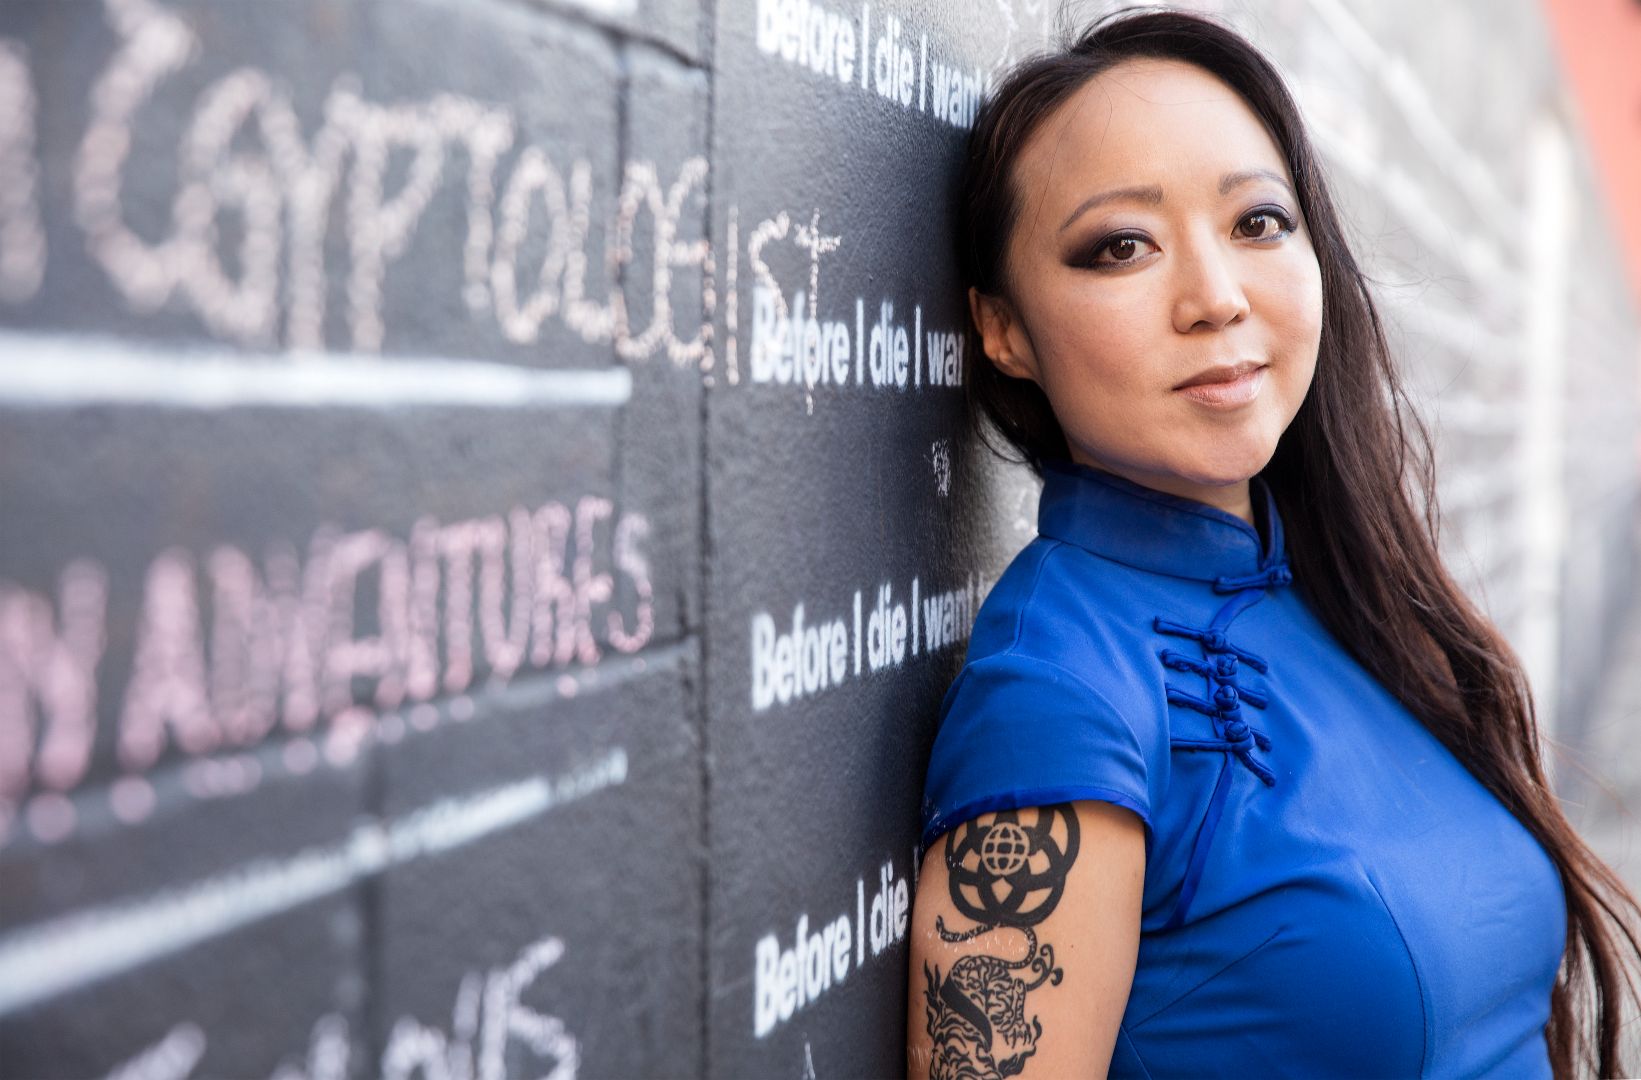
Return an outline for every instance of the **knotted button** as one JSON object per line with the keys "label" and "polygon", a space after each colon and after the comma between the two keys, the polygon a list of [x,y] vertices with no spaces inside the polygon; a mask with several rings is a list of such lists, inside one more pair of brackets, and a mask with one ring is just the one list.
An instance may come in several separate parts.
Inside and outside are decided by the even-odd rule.
{"label": "knotted button", "polygon": [[1233,678],[1237,671],[1237,657],[1233,654],[1228,653],[1217,656],[1215,664],[1215,674],[1221,678]]}
{"label": "knotted button", "polygon": [[1222,710],[1232,710],[1237,708],[1240,696],[1235,686],[1224,685],[1218,688],[1214,695],[1214,703]]}
{"label": "knotted button", "polygon": [[1202,641],[1206,650],[1215,653],[1226,653],[1229,649],[1228,639],[1222,631],[1211,631],[1203,637]]}
{"label": "knotted button", "polygon": [[1232,720],[1224,725],[1224,736],[1226,740],[1234,744],[1238,744],[1238,748],[1244,748],[1252,744],[1251,729],[1245,721],[1239,720]]}
{"label": "knotted button", "polygon": [[1190,672],[1196,669],[1195,664],[1190,658],[1170,650],[1164,650],[1161,656],[1163,664],[1170,669],[1183,672]]}
{"label": "knotted button", "polygon": [[1217,593],[1232,593],[1249,589],[1267,589],[1291,584],[1292,576],[1287,564],[1283,562],[1252,574],[1240,576],[1221,576],[1215,579],[1213,587]]}

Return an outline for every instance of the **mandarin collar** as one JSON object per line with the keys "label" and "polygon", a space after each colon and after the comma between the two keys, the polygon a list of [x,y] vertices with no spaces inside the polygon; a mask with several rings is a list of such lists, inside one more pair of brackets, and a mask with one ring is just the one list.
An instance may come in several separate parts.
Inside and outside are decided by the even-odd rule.
{"label": "mandarin collar", "polygon": [[1257,529],[1238,517],[1196,501],[1163,493],[1096,469],[1068,461],[1043,462],[1044,485],[1039,502],[1038,534],[1080,547],[1092,553],[1141,570],[1205,582],[1255,575],[1286,565],[1281,522],[1268,487],[1259,476],[1251,480],[1250,499],[1263,507],[1270,541],[1263,546]]}

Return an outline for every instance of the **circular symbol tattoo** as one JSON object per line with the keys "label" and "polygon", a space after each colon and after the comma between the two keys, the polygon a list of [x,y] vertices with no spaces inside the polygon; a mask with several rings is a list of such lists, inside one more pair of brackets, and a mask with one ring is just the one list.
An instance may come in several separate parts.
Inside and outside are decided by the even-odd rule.
{"label": "circular symbol tattoo", "polygon": [[1032,926],[1042,921],[1057,906],[1078,847],[1078,823],[1071,803],[1017,810],[998,811],[989,822],[969,821],[948,833],[945,853],[951,897],[958,910],[973,921],[990,925]]}
{"label": "circular symbol tattoo", "polygon": [[996,822],[988,829],[980,847],[982,865],[994,876],[1005,877],[1018,871],[1024,866],[1030,851],[1030,843],[1024,831],[1017,825],[1011,822]]}

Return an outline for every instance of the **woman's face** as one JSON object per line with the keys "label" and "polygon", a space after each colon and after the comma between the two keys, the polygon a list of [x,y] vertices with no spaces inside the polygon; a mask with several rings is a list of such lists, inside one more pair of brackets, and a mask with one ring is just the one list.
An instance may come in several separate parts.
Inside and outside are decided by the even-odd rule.
{"label": "woman's face", "polygon": [[1047,118],[1029,138],[1013,169],[1020,212],[1006,252],[1010,285],[1007,299],[970,294],[987,353],[1004,372],[1039,383],[1065,432],[1073,459],[1163,491],[1196,499],[1251,519],[1247,480],[1266,464],[1310,386],[1323,320],[1320,271],[1283,156],[1263,125],[1235,91],[1203,69],[1175,60],[1124,61],[1086,84]]}

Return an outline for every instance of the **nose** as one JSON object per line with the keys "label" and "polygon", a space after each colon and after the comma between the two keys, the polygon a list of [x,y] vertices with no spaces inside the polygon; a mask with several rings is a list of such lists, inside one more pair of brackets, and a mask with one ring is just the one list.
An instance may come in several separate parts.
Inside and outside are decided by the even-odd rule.
{"label": "nose", "polygon": [[1177,332],[1188,333],[1203,329],[1218,329],[1242,320],[1250,313],[1250,306],[1239,276],[1234,254],[1215,240],[1206,240],[1192,246],[1176,264],[1176,292],[1173,310],[1173,323]]}

